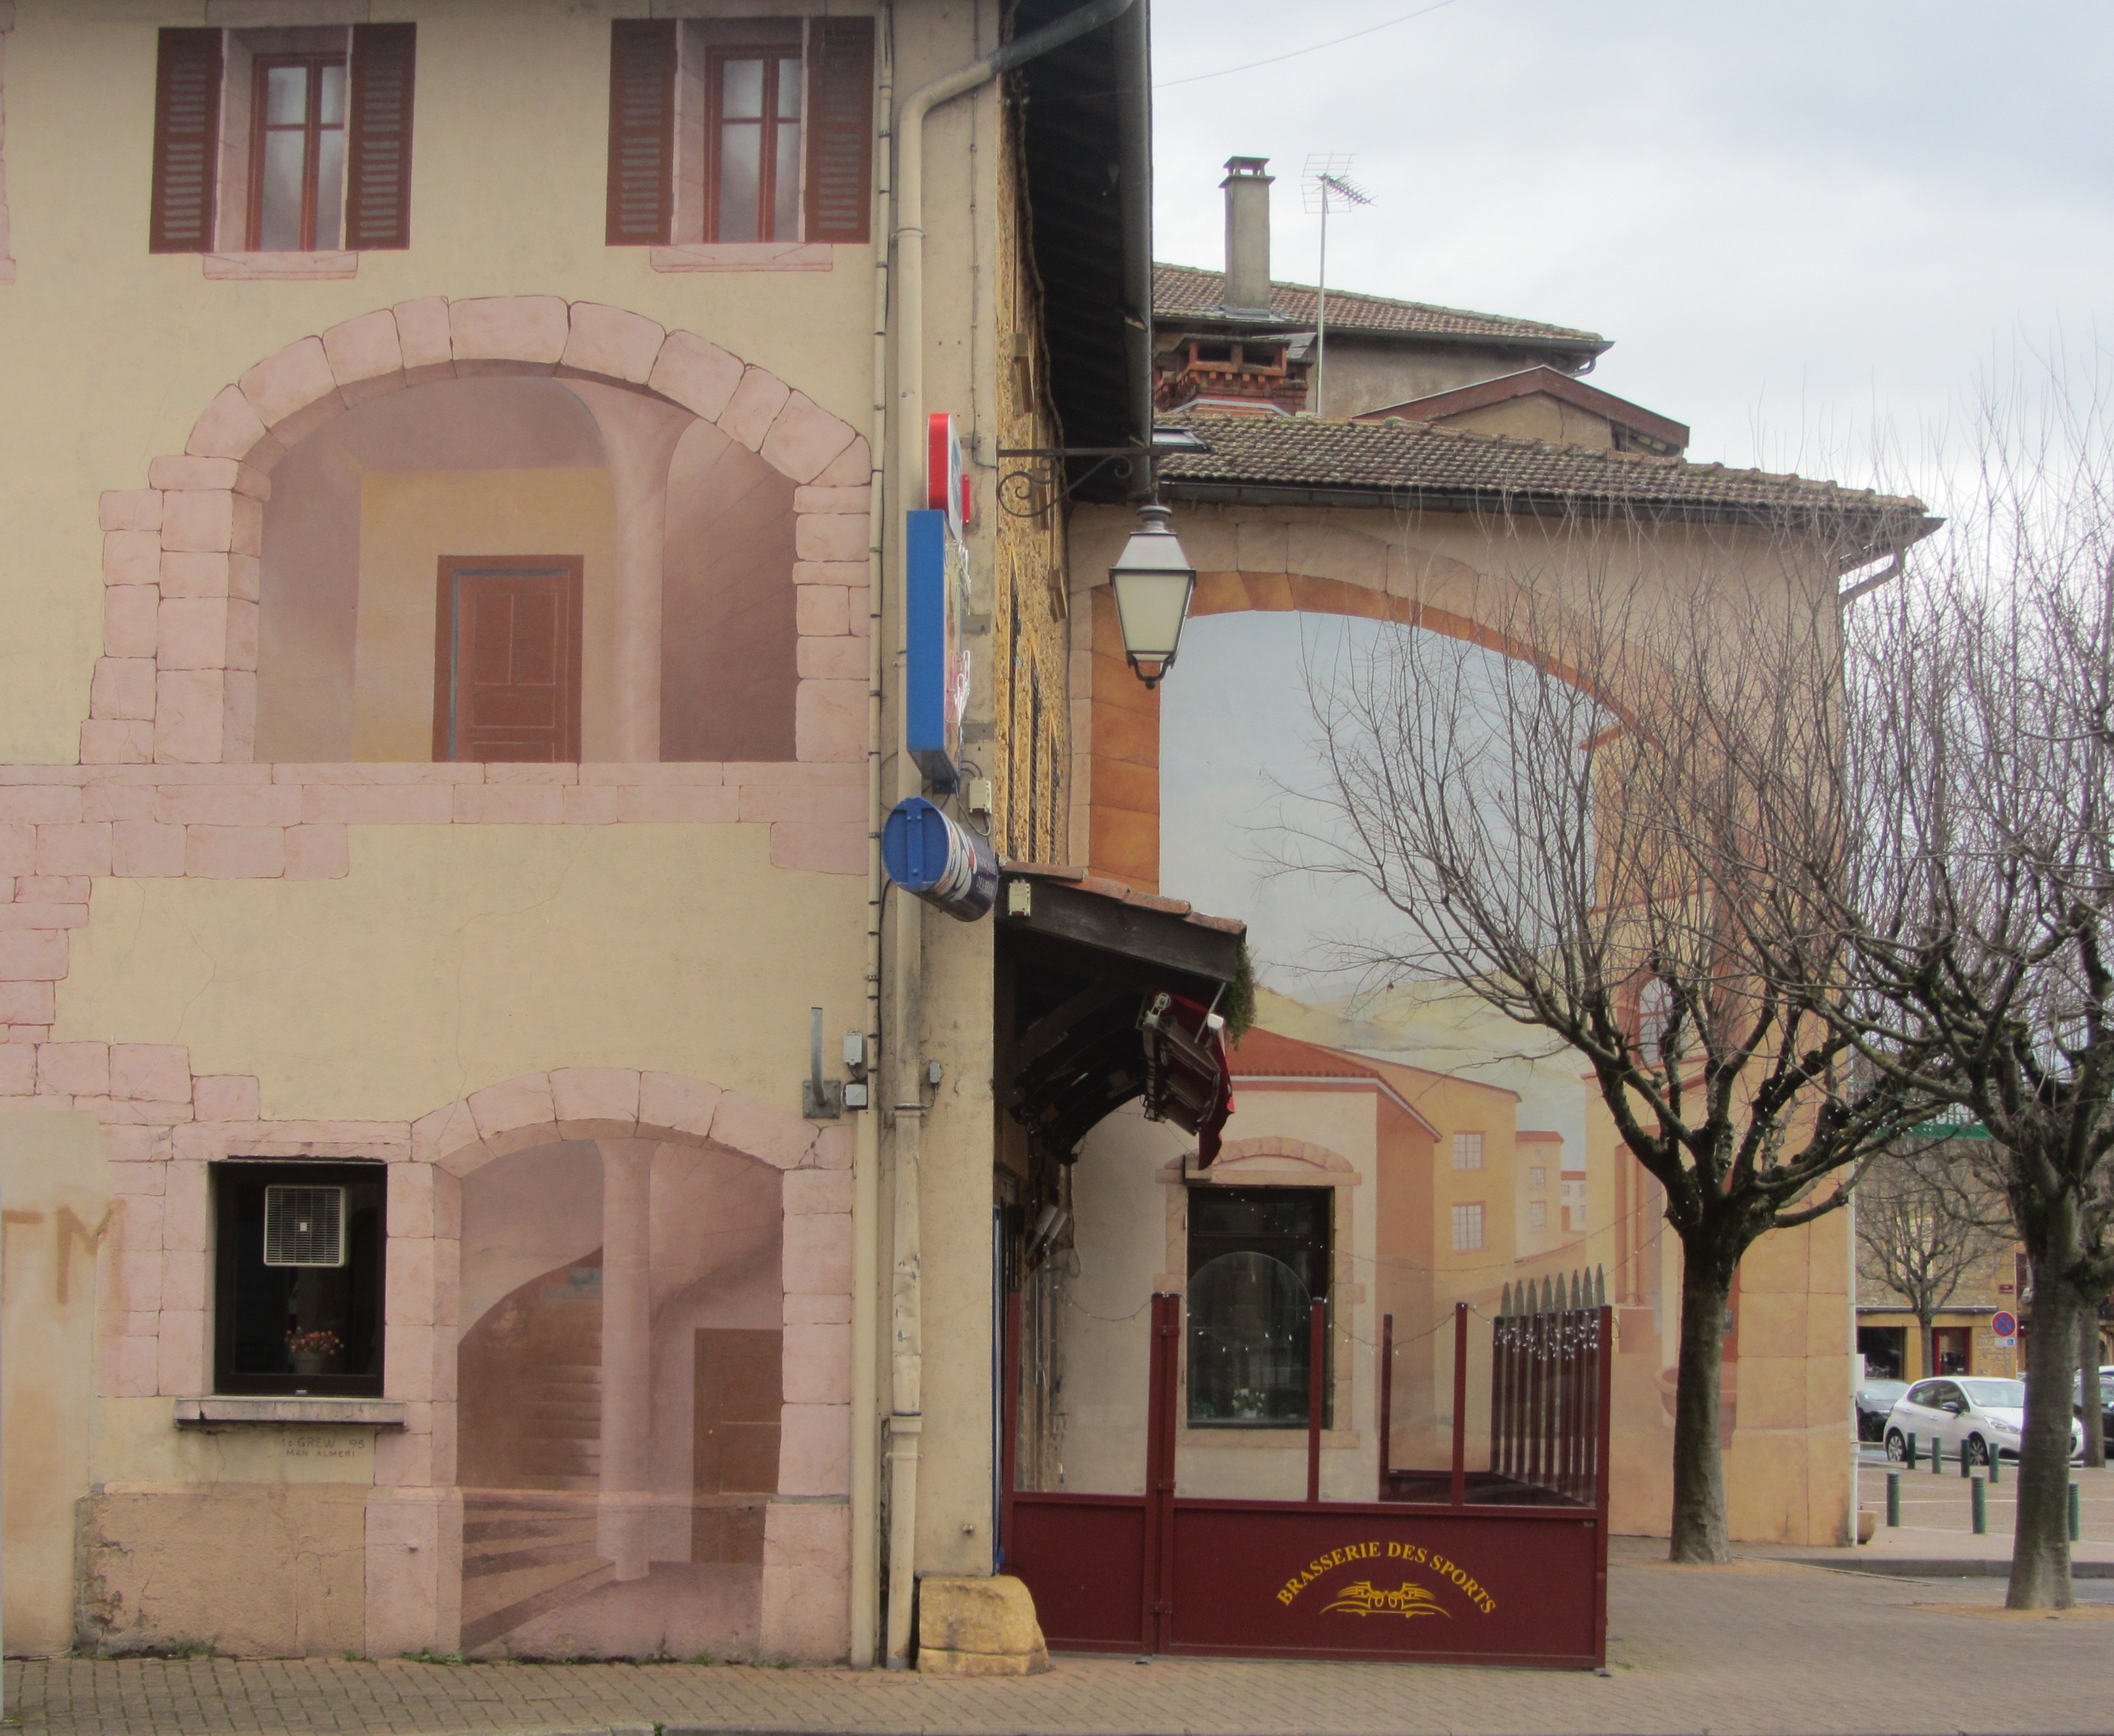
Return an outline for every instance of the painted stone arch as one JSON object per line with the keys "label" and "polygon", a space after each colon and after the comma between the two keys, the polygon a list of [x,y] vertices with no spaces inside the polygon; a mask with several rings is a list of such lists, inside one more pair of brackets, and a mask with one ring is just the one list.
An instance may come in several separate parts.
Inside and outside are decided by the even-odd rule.
{"label": "painted stone arch", "polygon": [[[803,641],[811,619],[837,626],[863,618],[872,462],[868,442],[853,427],[779,377],[698,336],[612,306],[549,296],[503,296],[452,301],[436,295],[364,313],[281,347],[220,392],[195,423],[183,453],[153,460],[147,487],[103,496],[105,638],[80,742],[83,764],[248,761],[255,733],[259,601],[263,514],[273,468],[291,447],[337,416],[383,395],[437,380],[493,374],[542,375],[594,381],[658,399],[714,426],[795,485],[795,584],[822,587],[800,611]],[[811,656],[803,644],[798,665],[828,672],[799,683],[798,758],[831,760],[863,757],[866,681],[840,669],[847,657]]]}
{"label": "painted stone arch", "polygon": [[[1363,618],[1421,628],[1566,673],[1507,632],[1505,624],[1524,619],[1538,604],[1513,578],[1480,569],[1414,541],[1323,519],[1331,510],[1296,519],[1277,508],[1189,505],[1178,507],[1174,524],[1198,572],[1190,610],[1192,617],[1245,612],[1320,614]],[[1074,823],[1073,858],[1141,890],[1158,891],[1160,875],[1160,689],[1146,689],[1128,673],[1113,590],[1104,576],[1129,525],[1127,510],[1093,522],[1087,534],[1074,533],[1073,569],[1089,591],[1073,615],[1092,650],[1091,696],[1074,704]]]}
{"label": "painted stone arch", "polygon": [[[433,1166],[435,1299],[455,1298],[455,1319],[435,1345],[452,1428],[431,1467],[432,1488],[464,1515],[455,1584],[434,1588],[455,1621],[434,1643],[478,1656],[715,1654],[820,1660],[842,1657],[848,1643],[851,1205],[849,1140],[748,1094],[654,1071],[587,1067],[526,1075],[473,1094],[414,1124],[414,1154]],[[730,1378],[771,1407],[768,1418],[719,1401]]]}

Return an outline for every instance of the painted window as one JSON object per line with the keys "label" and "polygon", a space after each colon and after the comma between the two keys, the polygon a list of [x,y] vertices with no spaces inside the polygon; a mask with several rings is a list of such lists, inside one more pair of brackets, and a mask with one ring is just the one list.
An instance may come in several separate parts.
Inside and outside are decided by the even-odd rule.
{"label": "painted window", "polygon": [[348,66],[343,54],[259,57],[254,62],[249,244],[253,251],[338,250],[343,244]]}
{"label": "painted window", "polygon": [[1531,1166],[1528,1170],[1528,1186],[1531,1190],[1541,1190],[1547,1186],[1547,1172],[1544,1166]]}
{"label": "painted window", "polygon": [[156,90],[149,250],[159,253],[328,253],[408,248],[415,25],[405,24],[258,30],[168,29],[160,31]]}
{"label": "painted window", "polygon": [[1452,1167],[1457,1171],[1474,1171],[1484,1168],[1484,1135],[1481,1132],[1457,1132],[1452,1136]]}
{"label": "painted window", "polygon": [[607,239],[610,245],[863,242],[869,236],[872,156],[873,21],[858,18],[620,20],[612,23]]}
{"label": "painted window", "polygon": [[216,1222],[214,1389],[220,1393],[315,1396],[378,1396],[382,1393],[386,1167],[382,1163],[261,1163],[232,1161],[213,1166]]}
{"label": "painted window", "polygon": [[1547,1229],[1548,1208],[1545,1201],[1534,1200],[1528,1204],[1528,1226],[1531,1231],[1540,1231]]}
{"label": "painted window", "polygon": [[1189,1420],[1193,1426],[1304,1428],[1308,1419],[1312,1303],[1329,1296],[1332,1190],[1277,1187],[1241,1189],[1215,1186],[1194,1188],[1189,1194],[1188,1295]]}
{"label": "painted window", "polygon": [[1480,1250],[1484,1247],[1484,1205],[1480,1202],[1454,1204],[1451,1209],[1452,1249],[1456,1253]]}

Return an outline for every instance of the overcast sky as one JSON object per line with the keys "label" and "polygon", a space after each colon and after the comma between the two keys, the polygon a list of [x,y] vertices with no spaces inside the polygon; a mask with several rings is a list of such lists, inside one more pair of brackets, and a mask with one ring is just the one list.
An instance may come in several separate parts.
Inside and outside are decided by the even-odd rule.
{"label": "overcast sky", "polygon": [[2114,185],[2107,83],[2114,65],[2114,5],[2102,0],[2004,4],[1884,0],[1452,0],[1421,18],[1254,70],[1177,83],[1335,38],[1415,10],[1420,0],[1154,0],[1158,256],[1213,267],[1223,263],[1222,162],[1233,153],[1271,158],[1275,276],[1313,281],[1317,222],[1302,211],[1298,175],[1309,153],[1348,152],[1375,205],[1331,223],[1329,278],[1344,287],[1587,327],[1617,340],[1594,381],[1694,427],[1691,457],[1839,474],[1853,482],[1875,416],[1910,443],[1999,358],[2061,331],[2071,343],[2114,342]]}

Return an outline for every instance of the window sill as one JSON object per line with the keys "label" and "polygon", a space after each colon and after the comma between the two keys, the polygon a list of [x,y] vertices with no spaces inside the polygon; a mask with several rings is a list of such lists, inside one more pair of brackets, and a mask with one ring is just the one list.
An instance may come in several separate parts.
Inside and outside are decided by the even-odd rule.
{"label": "window sill", "polygon": [[204,274],[208,281],[322,281],[352,279],[357,276],[360,255],[356,252],[244,252],[240,253],[210,253],[204,255]]}
{"label": "window sill", "polygon": [[826,272],[831,270],[835,249],[833,244],[742,243],[694,244],[652,247],[649,258],[653,270],[661,272],[761,271]]}
{"label": "window sill", "polygon": [[404,1401],[371,1398],[286,1397],[215,1396],[176,1400],[175,1420],[179,1426],[208,1424],[337,1424],[393,1428],[406,1426],[406,1406]]}

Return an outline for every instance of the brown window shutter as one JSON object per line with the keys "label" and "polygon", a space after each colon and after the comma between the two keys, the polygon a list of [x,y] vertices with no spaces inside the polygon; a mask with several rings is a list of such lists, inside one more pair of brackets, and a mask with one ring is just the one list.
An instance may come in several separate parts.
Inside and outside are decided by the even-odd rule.
{"label": "brown window shutter", "polygon": [[609,246],[668,244],[673,216],[675,94],[678,22],[672,21],[620,20],[612,21],[606,240]]}
{"label": "brown window shutter", "polygon": [[808,40],[808,241],[865,241],[873,215],[873,19],[815,19]]}
{"label": "brown window shutter", "polygon": [[864,243],[869,239],[872,198],[872,99],[874,28],[872,18],[818,18],[810,25],[805,240],[824,243]]}
{"label": "brown window shutter", "polygon": [[416,26],[409,23],[354,25],[351,48],[345,246],[349,250],[402,249],[410,246],[410,213]]}
{"label": "brown window shutter", "polygon": [[222,77],[222,32],[208,29],[163,29],[159,34],[149,248],[155,253],[204,253],[212,247],[217,176],[219,101]]}

